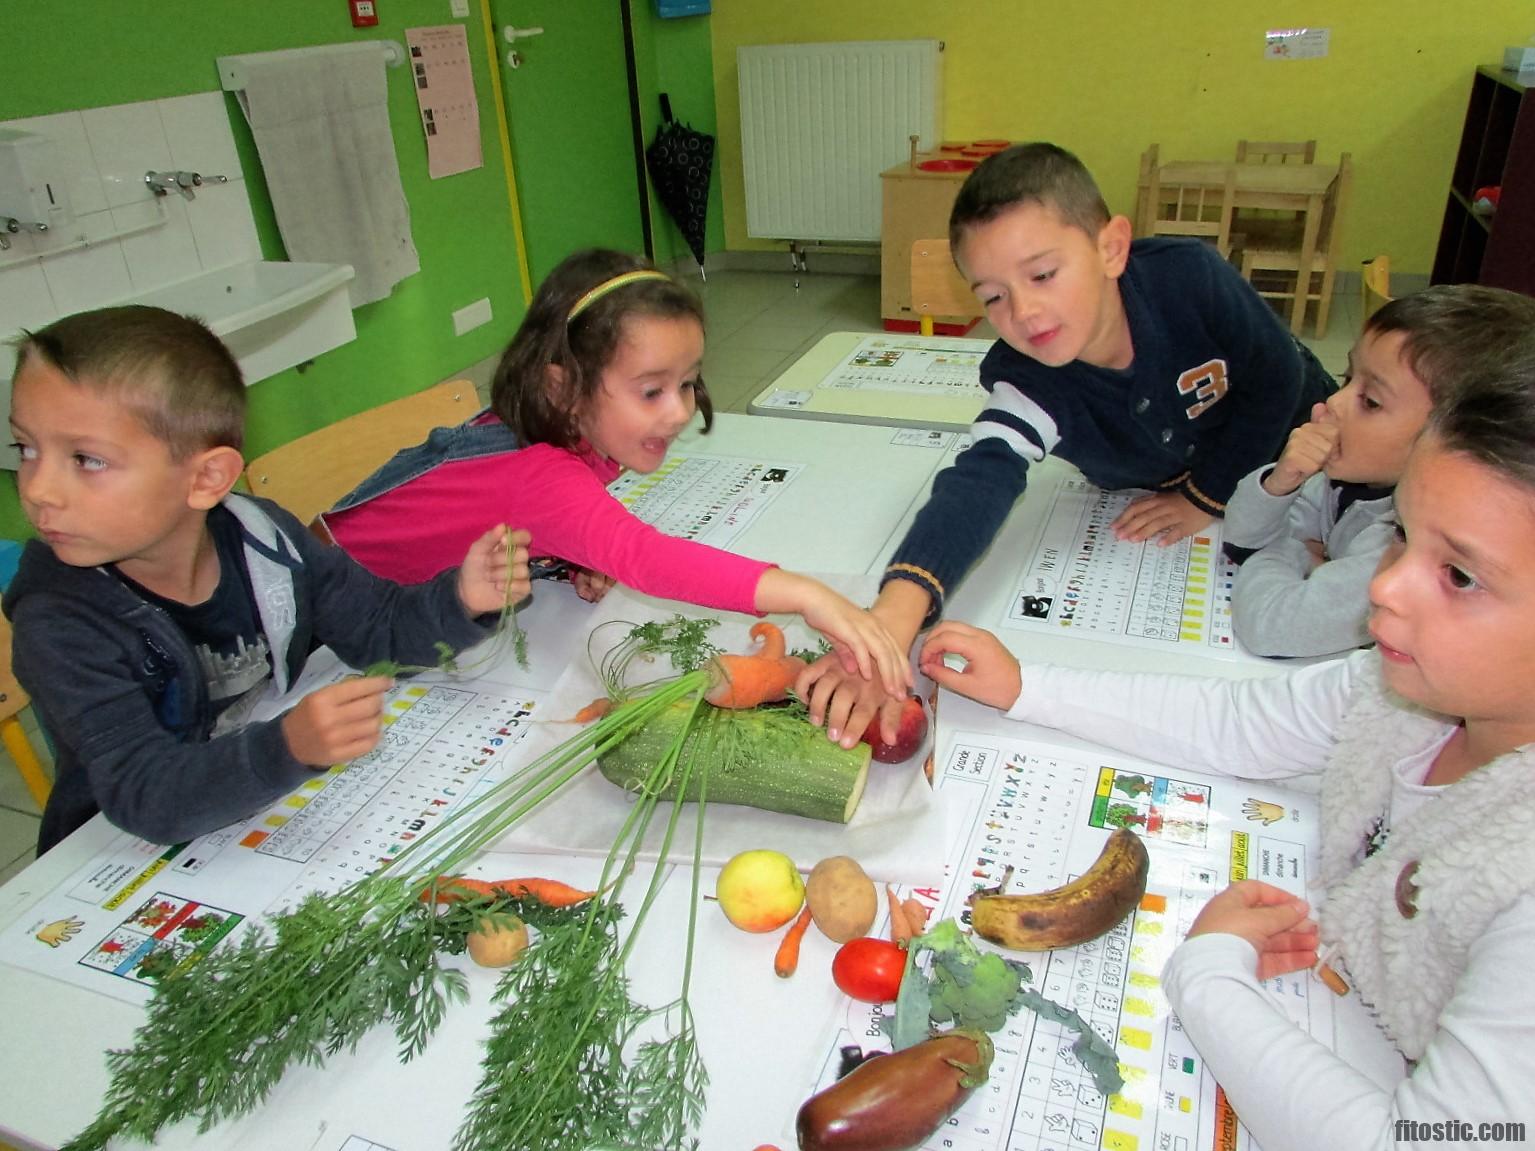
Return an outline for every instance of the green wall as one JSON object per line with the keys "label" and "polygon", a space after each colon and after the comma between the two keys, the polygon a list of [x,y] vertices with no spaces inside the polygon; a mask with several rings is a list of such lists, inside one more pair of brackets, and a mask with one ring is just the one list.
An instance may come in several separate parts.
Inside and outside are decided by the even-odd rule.
{"label": "green wall", "polygon": [[[353,30],[341,0],[267,0],[245,4],[188,0],[30,0],[6,6],[4,79],[0,83],[0,120],[162,98],[218,89],[215,56],[381,37],[403,42],[407,27],[465,24],[479,106],[484,167],[440,180],[429,179],[415,96],[404,70],[389,72],[389,113],[422,271],[398,284],[389,298],[354,310],[357,339],[316,359],[305,371],[291,370],[250,387],[247,454],[256,455],[339,418],[430,385],[500,351],[525,313],[479,2],[471,0],[469,20],[452,20],[448,0],[379,0],[380,26]],[[647,0],[634,0],[642,88],[664,77],[694,121],[712,120],[712,80],[707,20],[659,21]],[[567,222],[584,219],[584,205],[613,198],[613,188],[584,186],[543,165],[524,173],[513,141],[519,193],[538,208],[522,220],[530,242],[545,235],[573,247],[591,241]],[[265,256],[284,257],[248,130],[232,96],[227,98]],[[605,111],[577,95],[546,114],[574,147],[582,147],[582,124]],[[28,534],[16,500],[14,474],[0,471],[0,536]],[[482,297],[490,298],[494,321],[461,337],[454,336],[450,313]],[[658,217],[658,258],[669,259],[671,235]],[[688,107],[700,92],[711,100],[707,118]],[[723,248],[722,212],[713,213],[717,246]],[[631,165],[618,195],[635,194]],[[539,192],[549,182],[562,189],[553,201]],[[653,86],[645,103],[657,119]],[[613,67],[607,51],[599,65]]]}

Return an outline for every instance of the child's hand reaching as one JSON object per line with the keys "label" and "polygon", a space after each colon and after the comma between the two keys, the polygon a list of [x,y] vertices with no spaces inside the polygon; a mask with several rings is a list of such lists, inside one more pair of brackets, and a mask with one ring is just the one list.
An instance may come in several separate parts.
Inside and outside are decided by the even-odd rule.
{"label": "child's hand reaching", "polygon": [[840,663],[849,675],[856,673],[866,680],[878,678],[887,694],[904,695],[914,682],[908,658],[879,618],[813,578],[772,567],[761,575],[755,593],[755,609],[761,613],[796,612],[829,640]]}
{"label": "child's hand reaching", "polygon": [[826,725],[828,738],[847,748],[855,747],[873,719],[878,716],[885,742],[892,743],[896,740],[899,721],[907,692],[903,690],[895,694],[888,692],[881,681],[861,678],[855,669],[846,669],[839,655],[834,652],[825,655],[811,664],[797,679],[793,693],[807,704],[810,722],[817,726]]}
{"label": "child's hand reaching", "polygon": [[1189,938],[1208,933],[1232,934],[1245,939],[1258,951],[1258,979],[1263,980],[1316,965],[1318,937],[1316,924],[1308,919],[1309,907],[1306,902],[1272,885],[1257,880],[1242,880],[1232,884],[1209,901],[1196,918],[1187,934]]}
{"label": "child's hand reaching", "polygon": [[1310,422],[1293,429],[1278,460],[1260,485],[1272,496],[1290,495],[1307,480],[1322,470],[1336,452],[1340,434],[1340,427],[1327,404],[1318,402],[1313,406]]}
{"label": "child's hand reaching", "polygon": [[532,534],[524,530],[511,531],[504,525],[497,525],[478,539],[471,545],[459,570],[458,595],[461,603],[472,616],[499,611],[509,602],[517,603],[531,593],[528,547]]}
{"label": "child's hand reaching", "polygon": [[305,697],[281,718],[281,727],[290,752],[300,763],[323,769],[356,758],[373,749],[381,736],[384,695],[393,682],[388,676],[352,677],[317,690]]}
{"label": "child's hand reaching", "polygon": [[[933,628],[923,643],[919,657],[919,669],[937,684],[982,703],[1003,710],[1011,708],[1021,692],[1021,673],[1018,659],[990,632],[957,621],[943,621]],[[951,653],[963,657],[967,665],[961,670],[952,669],[943,662],[944,656]]]}
{"label": "child's hand reaching", "polygon": [[611,576],[598,572],[580,568],[574,568],[570,578],[572,586],[580,598],[589,603],[596,603],[601,601],[616,582]]}
{"label": "child's hand reaching", "polygon": [[1213,523],[1214,517],[1192,503],[1180,492],[1161,492],[1132,501],[1110,526],[1116,538],[1134,543],[1154,539],[1159,546],[1167,546],[1192,535]]}

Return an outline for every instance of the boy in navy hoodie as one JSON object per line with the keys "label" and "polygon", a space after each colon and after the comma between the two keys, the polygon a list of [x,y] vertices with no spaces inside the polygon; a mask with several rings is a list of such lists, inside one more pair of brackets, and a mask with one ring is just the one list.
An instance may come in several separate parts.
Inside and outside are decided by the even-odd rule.
{"label": "boy in navy hoodie", "polygon": [[3,606],[13,625],[13,666],[56,747],[56,782],[43,817],[37,850],[43,852],[100,811],[123,830],[156,842],[180,842],[247,816],[327,767],[368,752],[379,740],[387,677],[354,678],[315,690],[277,720],[248,722],[257,700],[287,692],[314,646],[328,644],[352,667],[386,659],[433,666],[439,640],[458,650],[484,638],[507,597],[528,594],[525,539],[497,526],[472,545],[461,568],[408,588],[371,576],[338,549],[324,547],[295,518],[268,501],[230,493],[243,468],[244,387],[238,365],[219,339],[198,321],[156,308],[129,306],[77,314],[20,340],[9,424],[21,456],[17,485],[24,511],[41,538],[28,542]]}
{"label": "boy in navy hoodie", "polygon": [[[939,618],[946,598],[993,540],[1026,484],[1029,467],[1055,453],[1103,489],[1148,488],[1111,525],[1121,539],[1169,544],[1194,534],[1222,515],[1239,479],[1274,459],[1287,437],[1333,391],[1333,381],[1309,350],[1292,337],[1269,306],[1213,248],[1196,240],[1151,237],[1132,241],[1129,219],[1111,215],[1091,175],[1074,155],[1050,143],[1012,146],[985,161],[966,179],[951,211],[949,237],[955,260],[1001,337],[980,365],[981,382],[990,396],[971,429],[972,445],[934,479],[932,494],[891,559],[873,612],[901,645]],[[880,690],[850,681],[831,661],[821,660],[802,678],[797,688],[831,738],[851,747],[884,701]],[[899,707],[880,711],[887,738],[893,736]]]}

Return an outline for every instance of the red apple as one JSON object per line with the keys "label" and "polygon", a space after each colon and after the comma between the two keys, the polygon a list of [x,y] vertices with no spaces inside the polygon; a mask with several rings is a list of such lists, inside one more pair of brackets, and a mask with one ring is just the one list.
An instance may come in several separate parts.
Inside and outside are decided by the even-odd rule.
{"label": "red apple", "polygon": [[928,721],[925,708],[920,697],[914,695],[906,697],[899,717],[895,741],[887,744],[882,738],[878,714],[860,738],[871,746],[873,759],[882,763],[899,763],[911,758],[922,746],[928,730]]}

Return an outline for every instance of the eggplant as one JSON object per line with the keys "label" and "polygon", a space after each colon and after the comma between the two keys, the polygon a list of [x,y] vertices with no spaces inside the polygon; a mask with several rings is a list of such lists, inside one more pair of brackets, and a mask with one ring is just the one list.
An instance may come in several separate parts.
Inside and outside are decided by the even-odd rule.
{"label": "eggplant", "polygon": [[796,1126],[799,1151],[905,1151],[919,1146],[963,1103],[973,1089],[986,1081],[993,1055],[991,1038],[981,1031],[953,1030],[926,1040],[904,1050],[862,1062],[846,1076],[806,1101],[798,1112]]}

